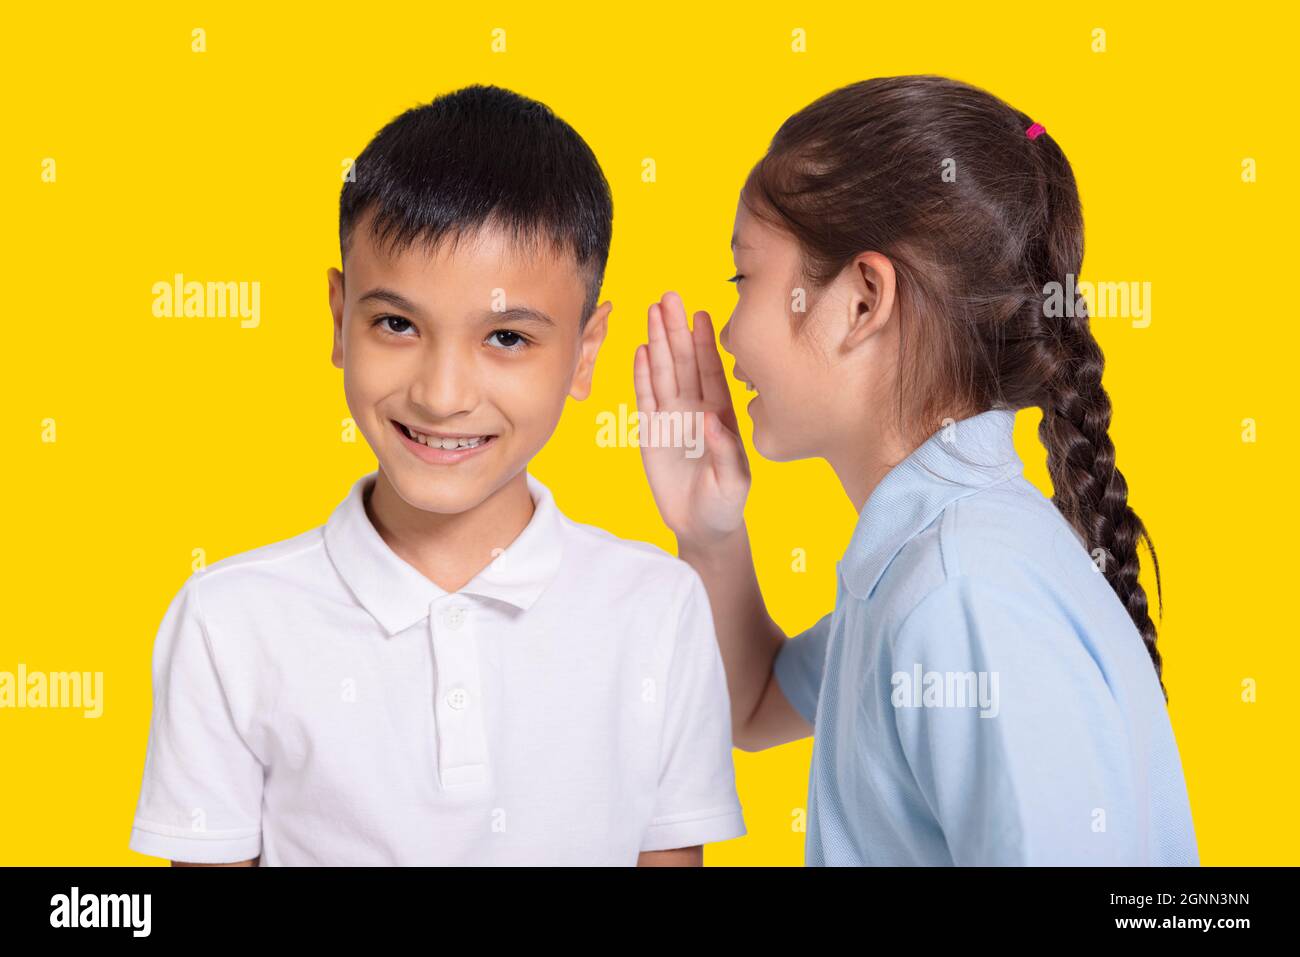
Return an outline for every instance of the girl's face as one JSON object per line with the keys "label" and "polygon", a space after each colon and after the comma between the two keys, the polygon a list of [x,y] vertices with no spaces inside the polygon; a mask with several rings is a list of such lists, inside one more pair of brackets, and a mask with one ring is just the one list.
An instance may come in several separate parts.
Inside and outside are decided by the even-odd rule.
{"label": "girl's face", "polygon": [[805,311],[812,298],[799,284],[800,253],[794,239],[753,215],[741,201],[737,207],[733,245],[739,301],[720,335],[721,346],[735,358],[734,376],[756,394],[746,408],[753,421],[753,440],[756,450],[767,459],[783,461],[814,457],[829,458],[838,437],[861,430],[866,409],[854,394],[857,377],[843,365],[851,358],[833,347],[840,337],[839,319],[847,308],[839,281],[822,291],[814,309]]}

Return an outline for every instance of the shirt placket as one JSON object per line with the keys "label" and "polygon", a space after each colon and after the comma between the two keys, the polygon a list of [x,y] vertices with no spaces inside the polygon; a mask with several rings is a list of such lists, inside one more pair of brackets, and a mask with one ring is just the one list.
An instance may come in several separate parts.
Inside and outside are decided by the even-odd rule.
{"label": "shirt placket", "polygon": [[431,644],[434,658],[435,687],[434,704],[440,782],[443,788],[458,787],[480,783],[486,779],[488,761],[480,669],[474,609],[462,596],[448,595],[435,600],[430,607],[429,623]]}

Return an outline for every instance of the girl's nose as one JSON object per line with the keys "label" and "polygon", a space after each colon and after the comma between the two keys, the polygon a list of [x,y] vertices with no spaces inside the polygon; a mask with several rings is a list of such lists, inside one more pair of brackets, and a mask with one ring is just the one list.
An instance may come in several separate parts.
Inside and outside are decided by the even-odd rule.
{"label": "girl's nose", "polygon": [[724,350],[731,354],[731,351],[729,345],[729,331],[731,323],[730,318],[719,333],[719,342]]}

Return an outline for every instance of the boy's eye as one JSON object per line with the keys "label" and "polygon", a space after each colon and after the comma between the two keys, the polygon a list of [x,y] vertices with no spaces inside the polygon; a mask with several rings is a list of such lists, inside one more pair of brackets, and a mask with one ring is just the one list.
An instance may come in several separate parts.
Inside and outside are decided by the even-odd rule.
{"label": "boy's eye", "polygon": [[745,278],[743,274],[737,274],[726,281],[739,284],[738,283]]}
{"label": "boy's eye", "polygon": [[400,316],[386,315],[377,318],[371,325],[378,325],[385,322],[385,330],[392,333],[400,335],[410,328],[412,328],[410,321]]}
{"label": "boy's eye", "polygon": [[488,337],[488,341],[495,344],[499,348],[506,351],[518,351],[526,347],[529,342],[527,338],[512,330],[494,330]]}

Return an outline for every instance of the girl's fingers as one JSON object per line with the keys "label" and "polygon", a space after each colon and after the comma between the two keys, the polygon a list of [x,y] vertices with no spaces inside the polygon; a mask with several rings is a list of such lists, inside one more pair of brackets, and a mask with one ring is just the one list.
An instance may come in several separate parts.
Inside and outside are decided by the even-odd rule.
{"label": "girl's fingers", "polygon": [[648,350],[648,346],[643,344],[637,347],[634,356],[634,372],[633,376],[634,388],[638,411],[650,414],[658,410],[651,378]]}
{"label": "girl's fingers", "polygon": [[648,343],[647,347],[651,382],[655,399],[657,405],[668,405],[676,398],[678,391],[671,351],[664,327],[660,303],[650,305],[648,323]]}
{"label": "girl's fingers", "polygon": [[739,434],[725,427],[716,412],[705,412],[705,441],[710,452],[715,480],[724,496],[731,498],[743,497],[747,489],[748,471],[742,441]]}
{"label": "girl's fingers", "polygon": [[676,292],[667,292],[661,300],[662,314],[673,360],[678,393],[681,398],[688,400],[698,400],[702,395],[692,336],[687,321],[683,303]]}
{"label": "girl's fingers", "polygon": [[717,410],[726,423],[726,418],[722,410],[731,410],[732,405],[723,365],[715,343],[711,318],[706,311],[697,311],[694,316],[695,323],[693,333],[697,363],[699,368],[702,394],[703,399],[708,406]]}

